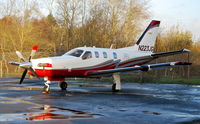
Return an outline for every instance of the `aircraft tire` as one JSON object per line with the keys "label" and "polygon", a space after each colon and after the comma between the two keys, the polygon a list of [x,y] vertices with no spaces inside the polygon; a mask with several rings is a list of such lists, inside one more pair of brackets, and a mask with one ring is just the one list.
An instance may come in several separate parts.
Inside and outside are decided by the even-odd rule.
{"label": "aircraft tire", "polygon": [[113,84],[112,86],[112,90],[113,92],[117,92],[120,91],[116,89],[116,84]]}
{"label": "aircraft tire", "polygon": [[61,90],[66,90],[68,86],[67,82],[63,81],[64,82],[60,82],[59,87],[60,85]]}

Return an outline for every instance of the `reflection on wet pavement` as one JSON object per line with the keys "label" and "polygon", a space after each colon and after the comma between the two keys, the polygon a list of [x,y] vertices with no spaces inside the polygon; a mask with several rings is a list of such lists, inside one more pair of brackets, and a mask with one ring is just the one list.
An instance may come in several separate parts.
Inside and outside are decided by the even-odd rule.
{"label": "reflection on wet pavement", "polygon": [[28,120],[46,120],[63,119],[71,119],[80,118],[78,119],[83,118],[91,118],[99,116],[103,116],[99,114],[93,114],[85,112],[69,109],[58,107],[48,105],[44,105],[44,106],[39,108],[37,107],[32,109],[44,110],[46,112],[40,112],[25,114],[30,117],[26,118]]}
{"label": "reflection on wet pavement", "polygon": [[[21,120],[25,119],[26,120],[33,120],[31,121],[40,120],[47,120],[64,119],[73,119],[90,118],[95,118],[103,115],[99,114],[94,114],[86,112],[71,109],[59,107],[54,106],[37,104],[32,102],[26,101],[23,99],[30,99],[30,97],[20,97],[12,98],[4,97],[0,97],[0,104],[16,104],[16,105],[20,103],[37,106],[36,107],[32,107],[30,111],[34,111],[32,112],[23,113],[19,111],[19,112],[15,114],[11,113],[5,114],[0,114],[0,122],[7,121]],[[11,107],[10,109],[12,109]]]}
{"label": "reflection on wet pavement", "polygon": [[134,111],[137,112],[142,112],[146,114],[159,115],[161,115],[161,113],[157,112],[153,112],[146,110],[142,111]]}

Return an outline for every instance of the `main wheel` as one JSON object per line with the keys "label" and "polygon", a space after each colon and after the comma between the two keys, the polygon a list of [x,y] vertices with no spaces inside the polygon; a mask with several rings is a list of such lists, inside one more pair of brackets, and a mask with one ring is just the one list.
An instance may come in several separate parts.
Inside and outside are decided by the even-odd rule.
{"label": "main wheel", "polygon": [[64,82],[60,82],[59,85],[61,89],[62,90],[66,90],[68,86],[68,84],[67,83],[63,81]]}
{"label": "main wheel", "polygon": [[116,84],[113,84],[112,86],[112,90],[113,92],[117,92],[120,91],[116,89]]}

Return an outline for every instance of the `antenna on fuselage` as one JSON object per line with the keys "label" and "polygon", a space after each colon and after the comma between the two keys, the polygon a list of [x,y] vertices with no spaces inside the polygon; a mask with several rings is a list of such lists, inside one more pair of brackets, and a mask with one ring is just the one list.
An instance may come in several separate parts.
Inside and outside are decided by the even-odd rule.
{"label": "antenna on fuselage", "polygon": [[110,49],[112,49],[114,44],[111,44]]}

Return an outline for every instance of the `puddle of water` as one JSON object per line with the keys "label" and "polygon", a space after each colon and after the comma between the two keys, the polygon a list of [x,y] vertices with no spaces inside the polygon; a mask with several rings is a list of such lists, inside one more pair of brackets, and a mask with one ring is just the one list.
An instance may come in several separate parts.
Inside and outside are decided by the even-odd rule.
{"label": "puddle of water", "polygon": [[43,105],[34,103],[27,101],[23,100],[26,99],[31,99],[31,97],[18,97],[18,99],[16,99],[5,97],[0,97],[0,104],[1,102],[5,104],[6,103],[23,103],[33,105],[37,107],[34,107],[30,108],[30,111],[34,111],[35,112],[25,113],[15,113],[15,111],[12,112],[14,113],[4,114],[0,114],[0,122],[5,121],[17,121],[30,120],[34,121],[41,120],[47,120],[64,119],[73,119],[80,118],[78,119],[85,118],[92,118],[101,116],[103,116],[99,114],[95,114],[81,111],[65,108],[53,106],[47,105]]}
{"label": "puddle of water", "polygon": [[123,112],[127,112],[129,110],[124,110],[122,109],[117,111]]}
{"label": "puddle of water", "polygon": [[31,109],[33,109],[45,111],[46,112],[38,112],[26,114],[28,117],[27,116],[26,120],[38,121],[36,120],[47,120],[64,119],[73,119],[80,118],[78,119],[83,118],[92,118],[100,116],[103,116],[99,114],[94,114],[80,111],[64,108],[47,105],[42,106],[44,107],[36,107]]}
{"label": "puddle of water", "polygon": [[145,110],[143,111],[134,111],[137,112],[141,112],[145,114],[160,115],[162,114],[158,112],[154,112]]}
{"label": "puddle of water", "polygon": [[22,120],[26,117],[25,116],[23,113],[17,114],[19,113],[15,114],[9,114],[11,113],[7,114],[0,114],[0,122],[14,121],[17,120]]}
{"label": "puddle of water", "polygon": [[41,111],[40,112],[26,113],[14,113],[4,114],[0,114],[0,122],[13,121],[23,121],[27,120],[32,121],[42,121],[47,120],[64,119],[78,119],[91,118],[95,118],[103,115],[98,114],[94,114],[80,111],[64,108],[47,105],[42,106],[44,107],[35,107],[30,109]]}
{"label": "puddle of water", "polygon": [[143,113],[156,115],[161,115],[161,113],[157,112],[146,111],[142,111]]}

